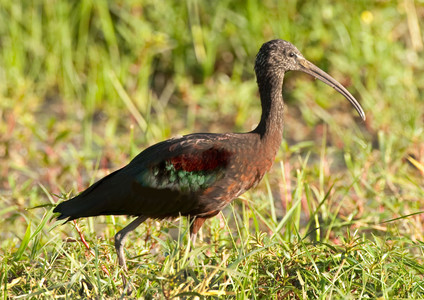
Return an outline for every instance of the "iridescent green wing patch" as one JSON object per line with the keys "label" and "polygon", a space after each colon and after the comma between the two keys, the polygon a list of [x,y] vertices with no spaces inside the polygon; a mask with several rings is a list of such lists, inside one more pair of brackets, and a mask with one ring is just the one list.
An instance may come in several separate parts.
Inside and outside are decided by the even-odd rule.
{"label": "iridescent green wing patch", "polygon": [[145,186],[156,187],[154,188],[163,189],[167,188],[184,192],[194,192],[205,189],[224,176],[226,167],[229,161],[230,155],[229,151],[213,148],[201,152],[182,154],[171,158],[160,163],[141,173],[138,177],[138,182]]}

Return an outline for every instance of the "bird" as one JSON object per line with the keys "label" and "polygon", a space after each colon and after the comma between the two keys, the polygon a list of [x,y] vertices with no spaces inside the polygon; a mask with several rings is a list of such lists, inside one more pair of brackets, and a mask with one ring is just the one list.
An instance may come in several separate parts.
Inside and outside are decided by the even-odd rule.
{"label": "bird", "polygon": [[284,74],[289,71],[300,71],[308,74],[330,86],[345,97],[354,107],[361,118],[365,120],[364,110],[359,103],[346,88],[325,72],[307,60],[293,44],[284,40],[276,39],[264,43],[257,54],[254,66],[262,109],[261,118],[256,128],[249,132],[241,133],[195,133],[166,140],[151,146],[140,153],[125,166],[101,179],[73,198],[62,202],[54,208],[54,213],[58,213],[57,219],[69,221],[80,218],[104,215],[127,215],[136,217],[131,223],[116,233],[114,239],[119,265],[127,272],[126,260],[123,249],[127,236],[148,218],[160,220],[185,216],[189,220],[191,244],[195,245],[197,233],[206,220],[215,216],[236,198],[259,183],[266,172],[270,170],[283,138],[284,105],[282,93]]}

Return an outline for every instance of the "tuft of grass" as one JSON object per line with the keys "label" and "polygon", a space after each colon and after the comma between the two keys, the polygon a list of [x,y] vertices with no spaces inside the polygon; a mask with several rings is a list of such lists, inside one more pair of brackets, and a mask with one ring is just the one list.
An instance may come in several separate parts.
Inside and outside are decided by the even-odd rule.
{"label": "tuft of grass", "polygon": [[283,93],[286,104],[286,126],[282,145],[273,168],[261,183],[204,225],[195,247],[189,252],[188,227],[184,219],[159,222],[149,220],[132,234],[125,247],[129,270],[127,275],[134,297],[149,299],[193,298],[220,299],[299,299],[424,298],[423,228],[424,102],[423,10],[422,1],[381,2],[355,1],[345,3],[323,0],[317,2],[281,1],[166,1],[72,2],[59,0],[26,2],[0,0],[0,165],[0,298],[126,298],[112,237],[129,222],[129,218],[110,216],[86,219],[61,226],[52,216],[53,205],[76,194],[98,179],[122,166],[147,146],[174,135],[201,132],[251,131],[261,116],[253,67],[254,57],[261,44],[275,37],[292,41],[307,58],[339,80],[358,98],[367,113],[367,122],[361,122],[347,102],[329,87],[305,75],[287,74]]}

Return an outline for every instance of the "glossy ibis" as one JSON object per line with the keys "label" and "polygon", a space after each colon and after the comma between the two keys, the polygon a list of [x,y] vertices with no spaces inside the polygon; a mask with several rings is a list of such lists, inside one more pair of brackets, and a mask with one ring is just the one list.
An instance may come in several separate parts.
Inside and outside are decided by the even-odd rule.
{"label": "glossy ibis", "polygon": [[189,217],[191,237],[194,245],[197,232],[206,220],[216,215],[234,199],[258,183],[271,167],[282,140],[283,128],[283,111],[284,105],[282,95],[284,73],[291,70],[305,72],[331,86],[349,100],[364,121],[364,111],[354,97],[339,83],[326,73],[305,59],[298,49],[289,42],[277,39],[263,44],[256,57],[255,67],[262,108],[262,115],[259,124],[253,131],[245,133],[198,133],[170,139],[151,146],[135,157],[129,164],[105,177],[94,184],[77,196],[58,205],[53,211],[60,214],[57,219],[73,220],[77,218],[104,215],[127,215],[138,216],[135,220],[115,235],[115,245],[120,265],[126,270],[126,265],[123,246],[126,236],[148,218],[160,219],[184,216]]}

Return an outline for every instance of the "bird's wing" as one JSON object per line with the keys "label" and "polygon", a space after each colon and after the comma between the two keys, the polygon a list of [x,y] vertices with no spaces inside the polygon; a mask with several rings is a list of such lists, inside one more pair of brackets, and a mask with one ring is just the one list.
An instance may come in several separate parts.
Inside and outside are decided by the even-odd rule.
{"label": "bird's wing", "polygon": [[[194,193],[207,188],[216,181],[223,177],[226,168],[231,158],[232,154],[219,139],[211,139],[208,135],[205,139],[198,136],[194,138],[183,138],[175,141],[167,145],[161,149],[156,149],[155,158],[146,164],[135,159],[128,167],[141,170],[136,175],[135,179],[141,186],[159,189],[168,189],[185,193]],[[143,165],[143,168],[137,168],[137,165]],[[147,149],[145,154],[149,154],[149,149]]]}
{"label": "bird's wing", "polygon": [[148,148],[135,157],[126,167],[112,173],[94,184],[78,196],[62,203],[56,207],[55,212],[63,213],[58,219],[69,218],[69,220],[81,217],[116,214],[137,215],[160,218],[187,214],[194,209],[199,209],[197,195],[224,177],[226,168],[229,163],[232,153],[225,148],[222,135],[199,134],[186,136],[178,139],[172,139],[159,143]]}
{"label": "bird's wing", "polygon": [[[224,177],[232,155],[219,138],[208,135],[204,137],[197,135],[189,136],[169,142],[155,149],[154,159],[151,155],[151,149],[146,149],[145,153],[134,159],[127,167],[131,182],[131,209],[147,216],[158,217],[185,215],[195,211],[202,210],[198,196],[207,189],[213,186]],[[150,158],[146,164],[145,158]]]}

